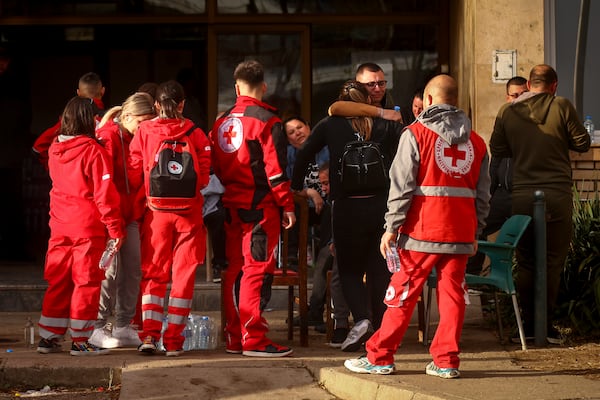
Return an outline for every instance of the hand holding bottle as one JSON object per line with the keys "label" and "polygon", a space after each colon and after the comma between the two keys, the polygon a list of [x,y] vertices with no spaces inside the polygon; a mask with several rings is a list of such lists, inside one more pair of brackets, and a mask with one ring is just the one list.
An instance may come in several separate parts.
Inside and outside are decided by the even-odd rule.
{"label": "hand holding bottle", "polygon": [[122,245],[122,238],[112,238],[107,241],[107,245],[101,257],[99,264],[99,268],[103,270],[107,270],[112,263],[116,254],[119,250]]}

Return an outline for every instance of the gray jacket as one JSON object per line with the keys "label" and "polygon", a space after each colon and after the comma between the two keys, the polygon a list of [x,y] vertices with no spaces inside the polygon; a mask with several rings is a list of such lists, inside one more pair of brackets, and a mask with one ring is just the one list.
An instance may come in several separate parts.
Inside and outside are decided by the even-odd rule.
{"label": "gray jacket", "polygon": [[[385,217],[385,228],[387,232],[394,233],[403,224],[410,209],[411,201],[418,185],[417,178],[420,165],[420,154],[417,142],[410,129],[410,124],[401,137],[398,149],[390,170],[391,185],[388,200],[388,211]],[[467,142],[471,134],[471,122],[463,111],[450,105],[440,104],[429,107],[420,115],[415,123],[419,122],[445,140],[448,144],[455,144]],[[473,243],[449,243],[420,241],[401,234],[398,244],[402,248],[421,252],[455,254],[470,254],[474,252]],[[487,152],[480,167],[479,179],[477,183],[475,204],[478,223],[477,235],[481,234],[485,225],[485,220],[489,211],[490,189],[489,160]]]}

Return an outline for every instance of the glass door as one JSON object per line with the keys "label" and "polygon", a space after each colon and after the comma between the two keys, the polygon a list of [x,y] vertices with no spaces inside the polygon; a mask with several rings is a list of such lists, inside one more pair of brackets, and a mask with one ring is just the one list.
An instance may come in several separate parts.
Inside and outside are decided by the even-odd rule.
{"label": "glass door", "polygon": [[282,119],[292,115],[310,116],[310,66],[308,40],[308,28],[304,26],[282,27],[238,27],[213,27],[209,33],[209,59],[217,61],[209,63],[208,79],[209,117],[212,121],[218,113],[231,107],[235,102],[236,96],[234,87],[233,72],[239,62],[250,59],[256,59],[264,65],[267,91],[263,101],[277,108]]}

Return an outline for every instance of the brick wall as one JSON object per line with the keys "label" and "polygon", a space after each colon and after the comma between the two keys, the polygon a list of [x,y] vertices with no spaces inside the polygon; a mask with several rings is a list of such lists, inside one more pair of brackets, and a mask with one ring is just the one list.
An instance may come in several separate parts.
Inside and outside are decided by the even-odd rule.
{"label": "brick wall", "polygon": [[584,153],[570,152],[573,179],[582,199],[591,198],[597,195],[600,195],[600,144],[593,144],[589,151]]}

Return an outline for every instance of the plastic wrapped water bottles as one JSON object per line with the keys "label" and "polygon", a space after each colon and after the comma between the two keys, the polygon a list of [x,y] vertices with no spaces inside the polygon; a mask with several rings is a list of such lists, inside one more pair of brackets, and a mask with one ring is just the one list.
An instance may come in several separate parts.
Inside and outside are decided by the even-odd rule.
{"label": "plastic wrapped water bottles", "polygon": [[194,348],[201,350],[211,350],[217,348],[217,338],[215,325],[213,321],[210,317],[206,316],[194,316],[194,339],[195,344]]}

